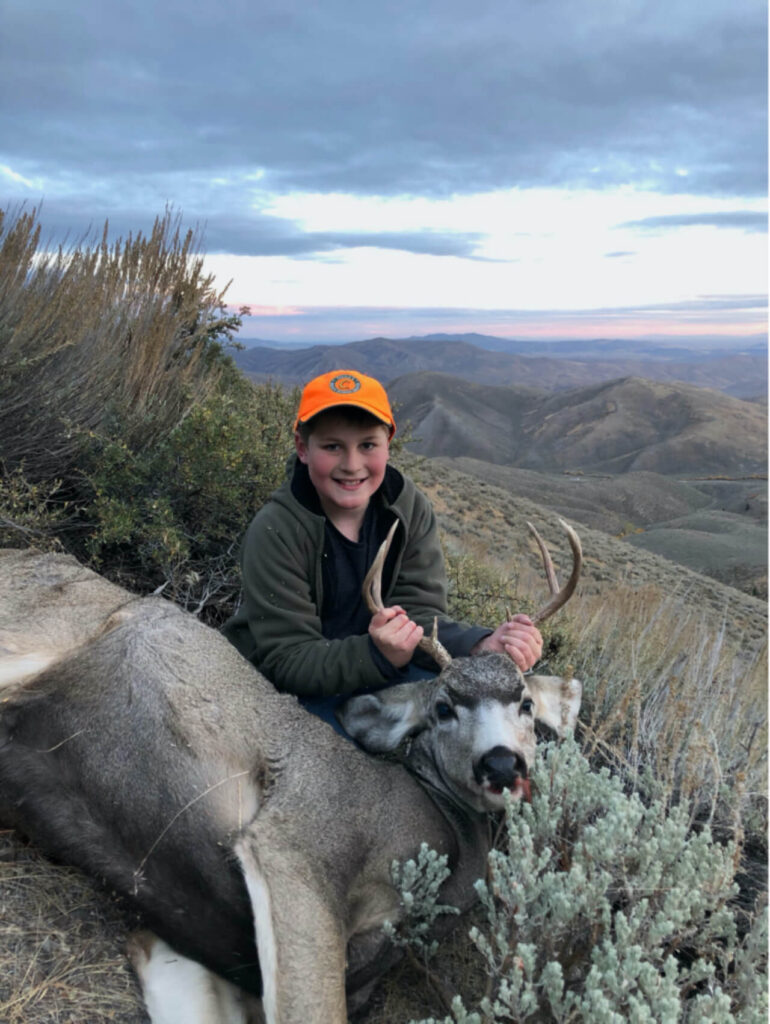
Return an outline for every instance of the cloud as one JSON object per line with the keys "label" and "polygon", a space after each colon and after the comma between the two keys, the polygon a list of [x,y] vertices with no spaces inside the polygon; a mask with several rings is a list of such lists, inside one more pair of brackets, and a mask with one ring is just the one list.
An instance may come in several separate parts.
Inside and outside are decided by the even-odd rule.
{"label": "cloud", "polygon": [[232,223],[227,218],[215,217],[202,225],[202,235],[207,253],[227,252],[238,255],[273,256],[310,256],[352,248],[371,248],[388,249],[426,255],[461,257],[475,259],[474,252],[481,235],[432,231],[394,232],[304,232],[290,221],[268,216],[251,216]]}
{"label": "cloud", "polygon": [[706,316],[718,317],[725,314],[741,316],[755,320],[766,315],[768,299],[766,294],[748,294],[744,295],[716,295],[704,296],[693,299],[661,303],[650,303],[617,307],[601,307],[584,311],[549,311],[548,315],[557,317],[562,315],[575,316],[585,315],[591,317],[598,315],[621,319],[628,316],[651,315],[658,315],[667,317]]}
{"label": "cloud", "polygon": [[[597,187],[628,183],[664,191],[730,195],[766,195],[766,10],[755,0],[634,0],[608,5],[605,0],[481,0],[470,7],[465,0],[389,0],[381,5],[332,0],[314,6],[302,0],[231,0],[226,4],[192,5],[181,0],[139,0],[129,5],[90,0],[55,6],[46,0],[5,0],[0,48],[0,92],[15,99],[4,111],[0,160],[31,182],[56,172],[111,184],[116,194],[156,175],[183,172],[200,182],[234,174],[259,173],[265,189],[437,196],[530,185]],[[188,211],[188,189],[169,197]]]}
{"label": "cloud", "polygon": [[625,228],[662,229],[703,226],[730,229],[739,229],[751,232],[766,232],[768,228],[768,216],[764,212],[745,210],[722,211],[654,216],[627,222],[618,226]]}
{"label": "cloud", "polygon": [[[317,256],[351,248],[379,248],[435,256],[448,256],[485,261],[474,253],[482,237],[479,233],[432,230],[391,231],[305,231],[292,220],[255,211],[246,206],[242,214],[234,214],[224,208],[196,217],[194,211],[184,210],[184,228],[191,226],[197,233],[202,249],[209,254],[223,253],[251,256],[287,256],[297,258]],[[148,233],[156,216],[162,214],[164,205],[159,196],[155,206],[148,211],[136,202],[132,205],[112,205],[113,200],[89,203],[94,215],[84,222],[81,209],[88,208],[86,195],[82,195],[66,200],[39,200],[45,243],[50,246],[65,242],[78,242],[85,236],[93,239],[101,237],[105,222],[109,222],[108,237],[112,240],[142,231]]]}
{"label": "cloud", "polygon": [[15,183],[23,185],[26,189],[32,189],[35,187],[34,183],[15,171],[10,167],[6,165],[0,164],[0,175]]}

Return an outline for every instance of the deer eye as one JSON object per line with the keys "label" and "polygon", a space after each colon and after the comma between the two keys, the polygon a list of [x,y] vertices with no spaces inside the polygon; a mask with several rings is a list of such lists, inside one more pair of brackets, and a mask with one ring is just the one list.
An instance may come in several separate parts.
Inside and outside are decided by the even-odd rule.
{"label": "deer eye", "polygon": [[533,701],[529,698],[525,698],[522,702],[519,709],[522,714],[532,715],[534,707]]}
{"label": "deer eye", "polygon": [[435,707],[436,714],[438,719],[445,721],[453,717],[454,717],[454,711],[451,705],[444,701],[439,701]]}

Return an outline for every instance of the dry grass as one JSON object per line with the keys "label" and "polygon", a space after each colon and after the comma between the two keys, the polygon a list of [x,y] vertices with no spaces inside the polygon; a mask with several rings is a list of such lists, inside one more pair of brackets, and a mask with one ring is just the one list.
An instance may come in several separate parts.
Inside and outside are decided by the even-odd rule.
{"label": "dry grass", "polygon": [[[395,966],[382,980],[365,1011],[354,1018],[356,1024],[404,1024],[408,1021],[419,1020],[432,1016],[442,1017],[447,1012],[446,1004],[457,991],[462,991],[467,1003],[472,1004],[484,995],[487,987],[487,978],[477,951],[468,938],[468,933],[475,916],[471,913],[460,921],[455,929],[444,939],[438,952],[430,964],[431,981],[427,978],[425,969],[416,961],[405,959]],[[441,989],[442,995],[437,994],[436,985]]]}
{"label": "dry grass", "polygon": [[9,832],[0,832],[0,1019],[6,1024],[104,1024],[118,1021],[122,1024],[144,1024],[146,1019],[134,980],[122,952],[127,924],[127,915],[89,880],[74,869],[54,865],[24,845]]}
{"label": "dry grass", "polygon": [[715,626],[712,616],[685,604],[676,594],[664,594],[656,587],[638,588],[616,587],[610,595],[589,597],[571,616],[574,670],[586,683],[582,713],[587,753],[604,753],[634,777],[649,770],[671,798],[691,800],[694,809],[713,818],[721,805],[720,817],[738,821],[747,814],[756,831],[763,831],[767,814],[767,642],[747,639],[727,621]]}

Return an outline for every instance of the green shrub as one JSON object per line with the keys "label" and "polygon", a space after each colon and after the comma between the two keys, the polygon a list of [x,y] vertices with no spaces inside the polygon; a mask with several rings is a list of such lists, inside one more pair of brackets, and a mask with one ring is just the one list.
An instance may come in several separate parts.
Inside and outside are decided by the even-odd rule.
{"label": "green shrub", "polygon": [[[573,739],[545,748],[532,772],[533,802],[507,804],[505,847],[490,853],[488,879],[476,883],[483,911],[481,922],[469,932],[489,981],[489,993],[472,1009],[457,995],[443,1024],[500,1024],[504,1021],[592,1022],[725,1022],[765,1022],[767,1014],[766,911],[755,916],[742,939],[732,905],[739,852],[735,842],[717,843],[708,828],[691,829],[689,809],[653,795],[657,785],[648,779],[650,796],[627,790],[619,777],[593,769]],[[435,899],[439,888],[435,885],[427,900]],[[433,1017],[420,1024],[437,1024]]]}
{"label": "green shrub", "polygon": [[391,879],[394,887],[400,894],[400,902],[403,915],[397,926],[386,920],[382,928],[394,944],[402,949],[418,951],[427,961],[438,950],[438,944],[431,936],[431,930],[437,918],[444,914],[458,914],[457,908],[439,903],[437,898],[440,887],[450,875],[447,854],[440,855],[422,843],[416,860],[410,859],[403,863],[393,861],[391,867]]}
{"label": "green shrub", "polygon": [[240,588],[237,548],[248,522],[283,478],[291,439],[290,426],[296,398],[269,384],[254,385],[234,374],[227,385],[193,408],[183,421],[155,446],[134,453],[123,439],[120,422],[106,435],[91,434],[86,455],[86,475],[94,495],[87,511],[92,524],[85,547],[96,564],[134,589],[145,591],[164,586],[165,595],[197,613],[205,608],[207,621],[217,624],[232,610]]}
{"label": "green shrub", "polygon": [[0,547],[25,547],[33,544],[42,550],[62,550],[62,545],[57,536],[57,532],[65,522],[67,515],[67,503],[60,499],[61,480],[56,480],[33,484],[25,477],[23,464],[10,471],[0,458]]}

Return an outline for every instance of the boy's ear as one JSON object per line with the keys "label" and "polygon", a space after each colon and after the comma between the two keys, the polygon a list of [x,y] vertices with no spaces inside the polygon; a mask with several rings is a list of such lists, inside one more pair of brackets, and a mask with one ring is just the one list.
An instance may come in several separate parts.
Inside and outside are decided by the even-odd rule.
{"label": "boy's ear", "polygon": [[308,458],[308,451],[306,442],[303,439],[299,431],[295,431],[294,436],[295,449],[297,453],[298,457],[301,462],[306,463]]}

